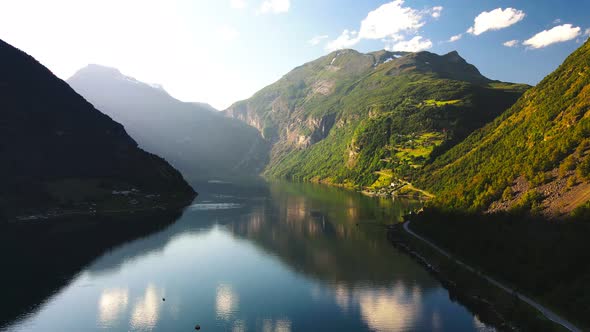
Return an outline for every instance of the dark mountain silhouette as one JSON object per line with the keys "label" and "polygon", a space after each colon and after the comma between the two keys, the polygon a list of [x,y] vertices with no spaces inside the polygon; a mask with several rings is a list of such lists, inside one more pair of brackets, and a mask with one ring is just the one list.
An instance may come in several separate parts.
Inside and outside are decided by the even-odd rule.
{"label": "dark mountain silhouette", "polygon": [[45,205],[58,200],[57,196],[63,194],[63,180],[77,187],[77,195],[83,196],[97,188],[90,188],[100,185],[103,190],[130,188],[173,196],[186,201],[193,197],[194,192],[177,171],[160,158],[138,148],[136,142],[129,137],[122,126],[97,110],[60,79],[30,56],[0,40],[0,152],[4,159],[0,166],[0,180],[2,184],[0,206],[11,211],[15,206],[34,206]]}
{"label": "dark mountain silhouette", "polygon": [[2,159],[0,170],[0,255],[3,266],[0,282],[5,285],[26,284],[28,287],[8,287],[3,293],[4,301],[0,308],[0,328],[20,315],[39,305],[58,288],[63,286],[85,265],[111,247],[164,228],[177,218],[179,207],[184,206],[194,198],[195,192],[184,180],[181,174],[160,157],[141,150],[120,124],[99,111],[32,57],[0,40],[0,152]]}

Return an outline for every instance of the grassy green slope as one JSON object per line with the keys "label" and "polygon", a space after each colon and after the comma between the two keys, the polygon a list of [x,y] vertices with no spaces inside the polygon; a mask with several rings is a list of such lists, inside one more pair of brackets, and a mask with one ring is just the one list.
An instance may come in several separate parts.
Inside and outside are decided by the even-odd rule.
{"label": "grassy green slope", "polygon": [[551,215],[567,212],[574,207],[562,202],[560,197],[568,197],[568,201],[577,200],[580,205],[589,199],[582,199],[588,195],[587,187],[590,177],[590,43],[586,42],[557,69],[534,88],[526,92],[513,107],[484,128],[474,133],[464,141],[440,157],[431,165],[425,168],[420,184],[438,195],[437,202],[442,207],[477,211],[504,205],[504,208],[520,208],[544,211]]}
{"label": "grassy green slope", "polygon": [[307,181],[318,181],[351,186],[387,186],[396,178],[412,180],[417,170],[510,106],[529,87],[522,85],[505,83],[488,80],[455,52],[442,56],[427,52],[411,53],[392,53],[384,51],[364,54],[349,50],[335,52],[295,69],[273,85],[267,87],[248,100],[236,103],[225,114],[239,118],[257,127],[273,145],[270,163],[265,172],[268,176]]}
{"label": "grassy green slope", "polygon": [[[419,184],[437,194],[432,206],[412,219],[412,228],[419,233],[488,274],[511,285],[563,315],[585,331],[590,329],[590,308],[587,304],[590,298],[590,267],[582,262],[589,261],[588,240],[590,233],[590,111],[590,43],[586,42],[557,69],[534,88],[527,91],[515,105],[487,126],[477,131],[423,169]],[[482,214],[482,211],[496,212]]]}

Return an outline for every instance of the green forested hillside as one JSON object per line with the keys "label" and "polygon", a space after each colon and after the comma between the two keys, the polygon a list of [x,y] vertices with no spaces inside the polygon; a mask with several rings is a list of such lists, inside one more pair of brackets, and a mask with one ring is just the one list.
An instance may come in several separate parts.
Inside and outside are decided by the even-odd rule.
{"label": "green forested hillside", "polygon": [[411,219],[413,229],[474,266],[550,306],[586,330],[590,326],[589,287],[590,270],[588,266],[588,239],[590,235],[590,178],[590,43],[586,42],[557,69],[536,86],[528,91],[507,111],[491,123],[445,153],[424,169],[417,184],[437,194],[430,207]]}
{"label": "green forested hillside", "polygon": [[383,51],[364,54],[351,50],[341,50],[296,68],[277,82],[265,88],[249,99],[235,104],[225,111],[226,115],[243,120],[259,129],[265,138],[273,143],[270,162],[265,171],[268,176],[307,181],[314,181],[351,186],[387,186],[397,179],[412,180],[418,169],[508,108],[529,86],[492,81],[481,75],[478,70],[454,52],[442,56],[427,52],[411,53],[395,53]]}
{"label": "green forested hillside", "polygon": [[447,152],[423,170],[420,185],[437,194],[436,204],[441,207],[475,211],[488,210],[524,209],[552,216],[560,216],[571,213],[582,215],[586,212],[582,209],[574,210],[590,199],[590,44],[588,41],[565,60],[563,64],[534,88],[526,92],[513,107],[484,128],[474,133],[463,142]]}

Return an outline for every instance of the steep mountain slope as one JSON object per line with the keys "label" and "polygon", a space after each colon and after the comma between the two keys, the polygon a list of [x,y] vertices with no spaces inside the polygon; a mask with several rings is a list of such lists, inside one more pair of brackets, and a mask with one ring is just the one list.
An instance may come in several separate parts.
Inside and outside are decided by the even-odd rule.
{"label": "steep mountain slope", "polygon": [[74,202],[85,201],[120,203],[112,197],[111,191],[137,189],[133,192],[148,192],[176,200],[179,204],[192,199],[195,193],[178,172],[162,159],[139,149],[134,140],[129,137],[122,126],[97,110],[68,86],[30,56],[0,40],[0,150],[3,160],[0,164],[0,213],[8,217],[30,208],[38,210],[49,207],[73,207]]}
{"label": "steep mountain slope", "polygon": [[209,179],[213,177],[222,177],[248,175],[258,175],[267,161],[268,146],[256,130],[236,120],[224,117],[209,105],[200,103],[185,103],[175,99],[159,86],[152,86],[123,75],[116,69],[91,65],[77,72],[68,82],[73,88],[103,112],[124,125],[131,136],[136,139],[141,147],[163,157],[190,179]]}
{"label": "steep mountain slope", "polygon": [[586,43],[566,59],[564,63],[535,87],[524,94],[515,105],[490,124],[477,132],[439,158],[425,170],[420,184],[438,194],[438,204],[449,208],[496,211],[516,208],[529,209],[551,216],[563,216],[590,200],[590,42]]}
{"label": "steep mountain slope", "polygon": [[275,83],[263,89],[247,100],[236,103],[225,111],[226,115],[240,119],[259,129],[263,136],[273,144],[270,162],[265,172],[269,176],[353,186],[370,186],[374,188],[388,186],[397,179],[411,180],[419,168],[509,107],[529,87],[490,80],[480,74],[478,70],[454,52],[442,56],[427,52],[411,53],[381,51],[365,54],[350,50],[338,51],[296,68]]}

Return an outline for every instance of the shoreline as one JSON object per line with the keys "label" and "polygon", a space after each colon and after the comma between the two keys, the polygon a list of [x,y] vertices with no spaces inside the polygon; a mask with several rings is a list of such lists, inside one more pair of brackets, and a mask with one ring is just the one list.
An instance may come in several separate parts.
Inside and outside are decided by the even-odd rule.
{"label": "shoreline", "polygon": [[457,283],[444,275],[438,267],[430,263],[428,258],[426,258],[427,254],[422,254],[403,238],[399,236],[402,231],[401,223],[399,224],[391,225],[387,227],[387,237],[389,242],[398,250],[409,256],[420,265],[428,271],[435,279],[441,283],[443,287],[449,291],[449,295],[452,299],[456,299],[484,323],[490,325],[496,329],[503,331],[506,330],[515,330],[516,328],[510,325],[508,321],[494,309],[491,303],[483,298],[475,296],[471,296],[461,291]]}
{"label": "shoreline", "polygon": [[501,331],[529,330],[544,331],[571,331],[561,325],[544,317],[539,317],[539,311],[526,302],[516,294],[511,294],[490,283],[484,276],[474,270],[469,270],[452,259],[435,250],[427,244],[414,237],[404,230],[405,222],[387,226],[387,237],[389,241],[395,248],[408,255],[427,270],[433,276],[449,291],[450,297],[456,299],[483,322]]}

